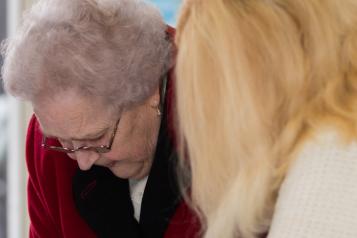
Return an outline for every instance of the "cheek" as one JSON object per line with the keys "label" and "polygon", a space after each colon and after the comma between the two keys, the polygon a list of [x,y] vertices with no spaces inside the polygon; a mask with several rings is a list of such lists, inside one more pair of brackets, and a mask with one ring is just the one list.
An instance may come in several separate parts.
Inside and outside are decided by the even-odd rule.
{"label": "cheek", "polygon": [[125,158],[125,154],[124,154],[120,151],[118,149],[112,148],[112,150],[110,152],[102,154],[102,158],[107,160],[118,161],[123,160]]}
{"label": "cheek", "polygon": [[113,143],[112,149],[110,152],[103,154],[103,158],[105,158],[116,161],[125,160],[131,159],[133,157],[137,154],[136,149],[137,151],[140,147],[139,143],[131,137],[125,135],[125,139],[119,138]]}
{"label": "cheek", "polygon": [[102,157],[109,160],[116,161],[120,161],[137,162],[144,161],[151,157],[156,147],[157,131],[150,127],[150,128],[145,127],[146,124],[142,122],[143,123],[136,122],[135,125],[137,126],[127,128],[117,135],[112,146],[112,151],[103,155]]}
{"label": "cheek", "polygon": [[74,153],[67,153],[68,157],[74,160],[76,160],[76,157]]}
{"label": "cheek", "polygon": [[125,147],[121,147],[121,148],[116,150],[114,149],[110,152],[102,155],[102,158],[107,159],[113,161],[134,162],[139,162],[144,160],[148,157],[147,154],[148,154],[144,147],[144,146],[132,143],[130,146]]}

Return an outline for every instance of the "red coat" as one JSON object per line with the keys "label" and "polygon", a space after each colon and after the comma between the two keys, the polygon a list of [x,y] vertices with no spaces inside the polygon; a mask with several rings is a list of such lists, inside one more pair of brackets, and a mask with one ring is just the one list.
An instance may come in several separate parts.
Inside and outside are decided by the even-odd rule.
{"label": "red coat", "polygon": [[[26,144],[26,158],[29,175],[28,182],[28,203],[30,219],[30,238],[94,238],[96,235],[80,216],[76,209],[72,195],[72,178],[75,172],[78,167],[76,162],[68,158],[66,154],[46,150],[41,147],[42,133],[39,127],[39,123],[33,115],[29,125]],[[192,238],[197,236],[199,228],[197,220],[191,211],[183,201],[181,201],[170,221],[164,237],[169,238]],[[172,121],[172,107],[173,91],[172,80],[169,81],[167,92],[167,111],[169,115],[169,121]],[[173,79],[173,71],[169,74]],[[169,123],[169,127],[172,129],[172,124]]]}

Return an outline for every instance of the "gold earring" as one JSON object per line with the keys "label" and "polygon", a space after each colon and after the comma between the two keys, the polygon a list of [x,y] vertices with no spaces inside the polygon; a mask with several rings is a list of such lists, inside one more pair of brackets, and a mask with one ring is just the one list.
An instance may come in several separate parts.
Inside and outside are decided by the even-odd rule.
{"label": "gold earring", "polygon": [[160,109],[158,105],[156,108],[157,112],[157,116],[159,116],[159,118],[162,114],[161,110]]}
{"label": "gold earring", "polygon": [[162,114],[162,113],[160,109],[160,105],[156,105],[158,106],[151,106],[152,108],[156,110],[157,114],[158,117],[159,115],[159,118]]}

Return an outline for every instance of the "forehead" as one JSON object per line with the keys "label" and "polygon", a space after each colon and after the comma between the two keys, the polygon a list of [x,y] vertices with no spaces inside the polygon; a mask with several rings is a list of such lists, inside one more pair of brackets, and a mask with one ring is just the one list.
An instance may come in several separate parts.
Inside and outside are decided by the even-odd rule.
{"label": "forehead", "polygon": [[66,139],[69,138],[76,138],[84,136],[88,134],[94,133],[104,129],[112,123],[112,117],[109,108],[104,105],[99,99],[80,96],[73,91],[60,92],[49,99],[36,100],[33,104],[35,113],[40,123],[42,129],[46,135],[54,136]]}

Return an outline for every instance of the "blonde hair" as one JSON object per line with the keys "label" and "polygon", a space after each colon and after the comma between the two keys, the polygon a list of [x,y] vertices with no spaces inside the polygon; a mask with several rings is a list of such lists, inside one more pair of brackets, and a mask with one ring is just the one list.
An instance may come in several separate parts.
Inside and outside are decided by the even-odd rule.
{"label": "blonde hair", "polygon": [[350,138],[356,137],[357,99],[357,0],[254,0],[250,1],[238,0],[190,0],[181,10],[176,41],[179,49],[177,63],[177,105],[180,132],[187,145],[192,176],[191,196],[193,205],[200,215],[206,237],[212,238],[221,237],[255,237],[268,231],[277,195],[278,190],[293,158],[293,154],[304,139],[323,123],[338,127],[343,135]]}

